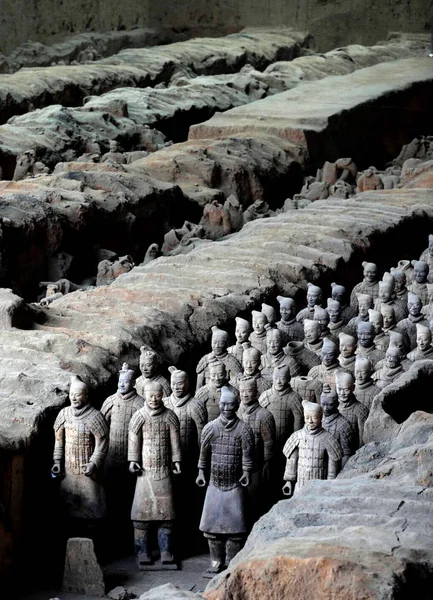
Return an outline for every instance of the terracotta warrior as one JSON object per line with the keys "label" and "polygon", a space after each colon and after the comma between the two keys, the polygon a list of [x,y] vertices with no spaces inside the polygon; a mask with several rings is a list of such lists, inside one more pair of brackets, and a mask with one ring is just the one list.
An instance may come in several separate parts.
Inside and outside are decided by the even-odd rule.
{"label": "terracotta warrior", "polygon": [[407,356],[408,360],[414,362],[420,360],[433,360],[432,333],[429,327],[422,324],[417,324],[416,327],[417,332],[416,343],[416,348],[410,352]]}
{"label": "terracotta warrior", "polygon": [[356,355],[357,343],[354,337],[343,332],[339,333],[339,349],[340,353],[338,359],[341,368],[354,373]]}
{"label": "terracotta warrior", "polygon": [[315,306],[314,313],[314,320],[318,322],[320,326],[321,331],[320,336],[323,339],[327,338],[337,344],[337,337],[333,336],[330,331],[329,328],[330,317],[328,311],[319,306]]}
{"label": "terracotta warrior", "polygon": [[283,344],[286,345],[291,341],[302,341],[304,338],[304,332],[302,324],[296,320],[296,306],[294,300],[288,297],[277,296],[277,300],[280,306],[280,310],[281,320],[276,323],[276,327],[280,330],[283,336]]}
{"label": "terracotta warrior", "polygon": [[[284,351],[286,354],[294,359],[300,368],[302,376],[306,375],[312,367],[322,364],[320,356],[305,346],[309,343],[305,339],[304,342],[293,341],[289,342]],[[316,327],[318,339],[320,340],[321,345],[323,345],[323,341],[320,337],[320,328],[317,322],[312,321]],[[305,320],[304,324],[308,321],[309,320]],[[313,339],[313,334],[311,334],[311,335]]]}
{"label": "terracotta warrior", "polygon": [[399,260],[397,264],[397,269],[403,272],[405,272],[404,273],[406,277],[406,281],[407,285],[409,285],[413,282],[414,274],[414,270],[411,261],[407,260]]}
{"label": "terracotta warrior", "polygon": [[261,308],[261,312],[266,315],[268,323],[268,325],[272,328],[276,327],[277,314],[275,309],[271,306],[265,303],[262,303]]}
{"label": "terracotta warrior", "polygon": [[346,327],[346,332],[353,336],[357,335],[358,324],[362,322],[368,322],[369,318],[369,314],[368,311],[373,308],[373,299],[371,295],[365,294],[356,294],[357,303],[358,315],[349,321]]}
{"label": "terracotta warrior", "polygon": [[401,363],[401,353],[400,349],[391,343],[386,353],[386,357],[384,366],[374,372],[372,377],[377,387],[381,389],[392,383],[404,373]]}
{"label": "terracotta warrior", "polygon": [[356,182],[356,178],[358,170],[356,165],[352,158],[339,158],[335,164],[338,176],[340,181],[349,182],[347,183],[353,184]]}
{"label": "terracotta warrior", "polygon": [[265,314],[258,311],[252,311],[252,324],[253,330],[250,336],[250,341],[251,345],[261,352],[261,354],[266,354],[266,334],[268,322]]}
{"label": "terracotta warrior", "polygon": [[422,261],[417,261],[413,260],[412,265],[414,269],[414,278],[412,283],[408,286],[408,290],[413,293],[417,295],[420,299],[423,305],[428,304],[428,291],[427,287],[429,272],[429,267],[427,263]]}
{"label": "terracotta warrior", "polygon": [[381,391],[375,384],[372,378],[373,368],[372,364],[368,358],[363,358],[357,355],[355,365],[355,370],[354,374],[355,378],[355,388],[354,393],[357,400],[369,411],[371,407],[374,397]]}
{"label": "terracotta warrior", "polygon": [[208,421],[216,419],[219,415],[219,406],[222,387],[227,386],[235,392],[237,391],[229,385],[225,364],[217,360],[212,360],[209,364],[209,382],[200,388],[196,393],[196,399],[204,405],[207,411]]}
{"label": "terracotta warrior", "polygon": [[342,371],[338,371],[335,375],[336,391],[339,402],[339,411],[350,423],[354,429],[356,449],[360,448],[363,444],[363,433],[365,421],[367,420],[368,414],[367,408],[357,400],[354,394],[355,384],[354,376],[350,373]]}
{"label": "terracotta warrior", "polygon": [[419,297],[411,292],[408,292],[408,317],[398,322],[398,329],[405,333],[409,340],[409,350],[413,350],[417,344],[416,337],[417,339],[417,323],[428,327],[428,321],[422,313],[422,303]]}
{"label": "terracotta warrior", "polygon": [[314,480],[335,479],[341,467],[341,462],[343,455],[340,445],[336,439],[322,427],[322,407],[315,403],[304,401],[303,403],[305,426],[300,430],[292,434],[284,446],[283,453],[287,460],[284,476],[285,484],[283,488],[284,495],[291,497],[296,489],[300,490],[308,481]]}
{"label": "terracotta warrior", "polygon": [[179,420],[173,411],[165,407],[163,401],[164,390],[162,384],[156,381],[147,381],[145,387],[145,406],[136,412],[132,418],[129,427],[128,459],[130,462],[129,471],[137,476],[135,492],[131,513],[134,530],[134,539],[138,565],[142,567],[152,563],[151,533],[153,529],[157,529],[157,540],[162,564],[174,564],[172,531],[175,518],[174,501],[172,489],[172,473],[180,474],[181,448]]}
{"label": "terracotta warrior", "polygon": [[251,482],[247,489],[249,499],[248,504],[254,522],[263,514],[265,500],[265,485],[270,482],[272,462],[274,458],[276,431],[274,418],[271,412],[259,404],[256,381],[246,378],[239,381],[240,406],[237,414],[242,421],[250,426],[254,436],[254,469],[251,475]]}
{"label": "terracotta warrior", "polygon": [[105,162],[115,164],[127,164],[127,159],[124,153],[120,149],[118,142],[115,140],[111,140],[109,143],[109,152],[102,156],[100,162],[103,163]]}
{"label": "terracotta warrior", "polygon": [[304,335],[305,333],[304,344],[305,348],[316,354],[317,356],[321,357],[321,353],[324,341],[321,337],[321,328],[319,322],[314,320],[306,319],[304,321]]}
{"label": "terracotta warrior", "polygon": [[[389,343],[387,349],[391,344],[395,347],[399,349],[400,353],[401,364],[403,371],[407,370],[411,367],[411,363],[407,358],[407,340],[406,336],[396,331],[390,330],[388,333]],[[375,367],[375,371],[377,371],[385,365],[386,361],[386,358],[376,363]]]}
{"label": "terracotta warrior", "polygon": [[242,364],[243,353],[245,349],[251,347],[251,344],[249,340],[249,337],[252,330],[251,324],[246,320],[239,317],[235,318],[236,325],[235,330],[236,344],[227,348],[227,351],[237,359],[240,364]]}
{"label": "terracotta warrior", "polygon": [[374,338],[374,346],[379,350],[385,353],[389,345],[389,335],[386,335],[383,330],[383,317],[380,311],[369,309],[369,322],[373,324],[375,337]]}
{"label": "terracotta warrior", "polygon": [[323,412],[322,424],[323,428],[337,440],[342,450],[342,467],[344,467],[349,458],[355,453],[357,445],[357,439],[353,428],[349,421],[341,415],[338,408],[339,400],[336,392],[330,390],[322,393],[320,402]]}
{"label": "terracotta warrior", "polygon": [[342,315],[342,311],[340,302],[332,299],[333,298],[327,298],[327,308],[326,310],[329,315],[329,322],[328,326],[330,334],[332,335],[334,339],[338,338],[340,333],[344,331],[345,326],[345,322]]}
{"label": "terracotta warrior", "polygon": [[374,310],[380,311],[382,305],[386,305],[394,308],[396,319],[397,322],[407,317],[408,312],[406,307],[402,307],[401,303],[397,303],[395,300],[394,287],[395,289],[395,281],[393,277],[390,273],[385,273],[383,277],[383,281],[379,282],[379,295],[374,304]]}
{"label": "terracotta warrior", "polygon": [[397,326],[394,307],[390,306],[386,304],[383,304],[380,309],[383,319],[383,331],[386,336],[390,337],[390,332],[394,332],[398,333],[402,335],[405,343],[406,353],[409,349],[410,342],[406,332],[405,332]]}
{"label": "terracotta warrior", "polygon": [[328,386],[333,390],[335,390],[335,372],[341,368],[338,359],[339,351],[337,345],[326,337],[325,337],[322,349],[321,356],[322,361],[321,365],[313,367],[308,373],[307,378],[312,379],[317,379],[321,382],[323,391],[323,386]]}
{"label": "terracotta warrior", "polygon": [[103,464],[107,454],[109,436],[107,424],[101,412],[91,406],[88,399],[88,387],[78,376],[72,376],[69,396],[71,405],[61,410],[58,415],[54,424],[55,442],[53,457],[54,464],[51,470],[54,476],[63,476],[60,488],[61,497],[65,507],[67,516],[76,523],[94,523],[105,515],[106,511],[105,495],[103,485]]}
{"label": "terracotta warrior", "polygon": [[350,304],[356,308],[358,304],[357,294],[369,294],[375,301],[378,297],[379,293],[379,286],[378,269],[376,264],[367,262],[362,263],[364,280],[352,289]]}
{"label": "terracotta warrior", "polygon": [[320,306],[322,303],[322,291],[319,287],[314,285],[311,283],[307,283],[307,307],[297,313],[296,320],[302,323],[307,319],[314,320],[314,309],[316,305]]}
{"label": "terracotta warrior", "polygon": [[278,460],[282,454],[280,454],[287,439],[293,432],[303,427],[304,422],[301,397],[292,388],[290,384],[290,369],[286,366],[276,367],[273,374],[273,383],[271,388],[260,395],[259,400],[260,405],[270,411],[274,418],[276,427],[275,448],[275,452]]}
{"label": "terracotta warrior", "polygon": [[17,159],[16,164],[13,175],[13,181],[20,181],[28,176],[32,175],[34,166],[36,161],[36,154],[34,149],[30,149],[19,155]]}
{"label": "terracotta warrior", "polygon": [[236,380],[230,382],[235,388],[239,389],[239,381],[246,378],[255,380],[258,392],[259,395],[271,387],[272,383],[268,380],[263,378],[261,374],[261,364],[262,356],[256,348],[249,348],[244,351],[242,366],[243,366],[243,372],[238,374]]}
{"label": "terracotta warrior", "polygon": [[377,362],[385,358],[385,354],[376,348],[374,344],[375,332],[373,324],[369,322],[359,322],[357,330],[358,343],[356,355],[364,358],[368,358],[372,364],[374,369]]}
{"label": "terracotta warrior", "polygon": [[199,224],[203,229],[205,233],[205,237],[209,239],[215,240],[231,233],[232,229],[230,215],[228,211],[216,200],[214,200],[204,206],[203,215],[199,223]]}
{"label": "terracotta warrior", "polygon": [[148,346],[142,346],[140,349],[140,359],[139,363],[141,375],[136,381],[136,389],[139,395],[144,396],[145,385],[150,381],[161,383],[164,393],[164,397],[168,397],[171,393],[169,382],[160,372],[161,366],[161,361],[159,355]]}
{"label": "terracotta warrior", "polygon": [[242,369],[241,365],[237,359],[227,351],[228,346],[229,336],[227,332],[214,325],[211,329],[212,330],[211,345],[212,351],[204,356],[199,362],[197,368],[197,391],[201,387],[209,382],[209,363],[213,360],[217,360],[225,364],[227,376],[229,379],[233,379]]}
{"label": "terracotta warrior", "polygon": [[426,263],[429,267],[433,275],[433,236],[431,233],[428,238],[428,246],[426,250],[422,253],[419,260]]}
{"label": "terracotta warrior", "polygon": [[406,284],[407,280],[405,272],[399,269],[391,268],[390,272],[394,279],[395,285],[394,289],[395,297],[395,302],[399,304],[407,311],[408,290]]}
{"label": "terracotta warrior", "polygon": [[334,300],[339,302],[341,306],[341,310],[342,318],[346,325],[352,318],[356,316],[356,312],[354,308],[347,303],[347,295],[346,288],[343,286],[335,283],[331,283],[331,298]]}
{"label": "terracotta warrior", "polygon": [[206,471],[210,470],[210,478],[203,509],[200,525],[200,529],[208,540],[211,559],[211,565],[209,571],[215,573],[221,571],[241,549],[248,530],[245,488],[251,483],[251,475],[254,469],[254,436],[250,427],[236,416],[239,405],[239,397],[224,386],[221,396],[219,417],[206,425],[202,433],[200,457],[198,464],[199,473],[196,482],[199,487],[206,487]]}
{"label": "terracotta warrior", "polygon": [[360,175],[357,181],[357,192],[359,193],[367,191],[376,190],[380,190],[384,188],[382,180],[377,172],[375,167],[369,167]]}
{"label": "terracotta warrior", "polygon": [[275,328],[267,330],[266,334],[267,348],[266,352],[262,357],[262,369],[261,373],[264,378],[271,381],[272,379],[274,368],[278,366],[287,365],[290,369],[291,378],[301,374],[301,369],[294,358],[286,354],[283,350],[283,338],[279,329]]}

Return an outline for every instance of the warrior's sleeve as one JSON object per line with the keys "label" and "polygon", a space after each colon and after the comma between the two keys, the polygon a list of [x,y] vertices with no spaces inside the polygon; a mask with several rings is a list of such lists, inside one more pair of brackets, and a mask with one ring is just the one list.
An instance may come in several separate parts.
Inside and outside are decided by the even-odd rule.
{"label": "warrior's sleeve", "polygon": [[180,424],[178,418],[174,412],[169,409],[166,410],[169,411],[167,419],[169,424],[170,432],[171,458],[171,462],[180,462],[182,458],[181,453],[180,428]]}
{"label": "warrior's sleeve", "polygon": [[54,463],[62,460],[64,456],[65,444],[65,431],[64,427],[65,419],[65,409],[62,409],[59,413],[56,419],[54,424],[55,442],[53,457]]}
{"label": "warrior's sleeve", "polygon": [[297,392],[293,392],[292,397],[291,407],[294,421],[293,430],[297,431],[303,428],[304,424],[304,414],[301,402],[301,398]]}
{"label": "warrior's sleeve", "polygon": [[360,447],[364,444],[363,439],[364,424],[368,417],[368,411],[365,406],[360,403],[358,414],[358,418],[359,440],[359,447]]}
{"label": "warrior's sleeve", "polygon": [[211,443],[214,433],[214,424],[212,421],[203,428],[201,439],[201,443],[200,454],[198,465],[198,469],[204,470],[210,465],[211,453]]}
{"label": "warrior's sleeve", "polygon": [[101,408],[101,412],[108,424],[110,424],[111,420],[111,414],[114,402],[113,401],[113,396],[109,396],[104,402]]}
{"label": "warrior's sleeve", "polygon": [[339,439],[342,451],[343,457],[350,457],[355,452],[356,444],[356,435],[350,422],[346,420],[345,426],[341,428],[340,439]]}
{"label": "warrior's sleeve", "polygon": [[248,424],[242,422],[243,427],[242,436],[242,467],[243,471],[249,472],[253,472],[254,468],[254,435],[252,430]]}
{"label": "warrior's sleeve", "polygon": [[327,432],[326,441],[326,448],[328,455],[328,479],[335,479],[341,467],[341,460],[343,456],[343,452],[339,442],[330,434]]}
{"label": "warrior's sleeve", "polygon": [[95,440],[95,447],[90,460],[96,467],[100,467],[103,463],[108,452],[109,440],[109,434],[107,422],[103,416],[99,411],[95,411],[95,414],[92,420],[90,428]]}
{"label": "warrior's sleeve", "polygon": [[314,379],[318,377],[319,371],[319,366],[314,366],[308,371],[307,375],[307,379]]}
{"label": "warrior's sleeve", "polygon": [[206,355],[202,357],[199,362],[196,369],[197,374],[202,374],[208,365],[208,355]]}
{"label": "warrior's sleeve", "polygon": [[292,377],[301,376],[302,374],[302,370],[300,366],[296,360],[292,357],[287,357],[286,361],[289,367],[290,371],[290,375],[291,379]]}
{"label": "warrior's sleeve", "polygon": [[258,400],[260,405],[264,408],[267,408],[269,405],[270,404],[269,399],[269,395],[268,390],[265,390],[260,396]]}
{"label": "warrior's sleeve", "polygon": [[142,459],[142,427],[144,423],[144,417],[142,411],[138,410],[132,417],[129,425],[128,440],[128,461],[141,463]]}
{"label": "warrior's sleeve", "polygon": [[267,461],[271,460],[274,456],[274,447],[276,434],[276,430],[275,421],[273,416],[270,412],[263,408],[264,417],[261,422],[261,435],[263,440],[264,448],[264,460]]}
{"label": "warrior's sleeve", "polygon": [[297,481],[298,459],[299,449],[298,451],[299,441],[299,436],[298,432],[293,433],[286,442],[283,449],[283,453],[286,457],[287,461],[283,479],[286,481],[290,481],[294,482]]}
{"label": "warrior's sleeve", "polygon": [[200,442],[203,429],[206,424],[208,420],[208,415],[206,407],[204,403],[196,399],[193,402],[191,415],[195,423],[197,431],[197,437]]}

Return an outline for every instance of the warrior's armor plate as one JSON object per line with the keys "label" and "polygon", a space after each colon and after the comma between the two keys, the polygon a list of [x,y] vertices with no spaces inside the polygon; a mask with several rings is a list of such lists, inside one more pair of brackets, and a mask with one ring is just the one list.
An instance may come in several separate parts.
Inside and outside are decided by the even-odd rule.
{"label": "warrior's armor plate", "polygon": [[130,421],[135,412],[144,406],[144,399],[137,394],[135,390],[133,390],[127,394],[123,395],[118,392],[106,399],[102,406],[101,411],[109,426],[109,447],[107,459],[114,462],[121,462],[127,464],[128,444],[128,430]]}

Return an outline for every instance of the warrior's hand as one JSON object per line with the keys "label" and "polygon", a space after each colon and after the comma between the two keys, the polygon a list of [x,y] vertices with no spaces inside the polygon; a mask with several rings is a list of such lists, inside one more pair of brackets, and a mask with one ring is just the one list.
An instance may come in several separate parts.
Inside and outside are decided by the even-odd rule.
{"label": "warrior's hand", "polygon": [[51,469],[51,473],[56,476],[60,475],[61,473],[61,465],[60,461],[55,461]]}
{"label": "warrior's hand", "polygon": [[247,472],[243,472],[243,474],[239,481],[239,482],[243,487],[247,487],[250,483],[250,474]]}
{"label": "warrior's hand", "polygon": [[287,481],[283,487],[282,490],[284,495],[289,497],[293,496],[295,483],[290,481]]}
{"label": "warrior's hand", "polygon": [[129,469],[130,473],[135,474],[141,474],[142,470],[142,468],[138,462],[130,462]]}
{"label": "warrior's hand", "polygon": [[205,487],[206,485],[206,480],[204,475],[204,471],[200,469],[199,472],[198,476],[196,479],[196,484],[200,487]]}
{"label": "warrior's hand", "polygon": [[96,471],[96,466],[94,463],[90,462],[85,465],[84,464],[83,474],[87,477],[91,477],[94,472]]}
{"label": "warrior's hand", "polygon": [[176,474],[176,475],[181,473],[181,466],[179,461],[175,461],[173,464],[173,473]]}

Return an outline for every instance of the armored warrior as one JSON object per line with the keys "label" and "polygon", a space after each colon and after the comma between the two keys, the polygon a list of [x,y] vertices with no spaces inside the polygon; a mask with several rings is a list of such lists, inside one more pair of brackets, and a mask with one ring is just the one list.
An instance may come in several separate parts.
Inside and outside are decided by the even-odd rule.
{"label": "armored warrior", "polygon": [[271,464],[274,457],[274,450],[276,431],[274,418],[271,412],[259,404],[256,381],[248,378],[239,380],[240,406],[238,412],[239,418],[250,426],[254,436],[254,470],[251,476],[251,482],[247,489],[249,499],[248,503],[254,522],[262,515],[265,503],[264,484],[270,482],[271,472]]}
{"label": "armored warrior", "polygon": [[344,330],[345,322],[342,315],[341,303],[328,297],[327,303],[327,311],[329,315],[329,322],[328,326],[330,334],[332,335],[334,339],[337,339],[340,333]]}
{"label": "armored warrior", "polygon": [[316,305],[320,306],[322,302],[322,291],[319,287],[312,284],[313,283],[307,283],[307,307],[301,310],[296,316],[296,320],[302,323],[306,319],[314,320],[314,308]]}
{"label": "armored warrior", "polygon": [[[411,362],[407,359],[407,355],[406,344],[407,338],[400,333],[392,330],[388,332],[389,339],[389,343],[388,347],[391,345],[399,349],[400,353],[401,364],[403,371],[407,371],[411,366]],[[385,365],[386,361],[386,354],[384,359],[376,363],[375,367],[375,371],[377,371]]]}
{"label": "armored warrior", "polygon": [[306,375],[313,366],[321,365],[321,360],[319,356],[311,350],[306,347],[304,342],[294,342],[289,342],[284,351],[287,355],[291,357],[295,360],[299,367],[302,375]]}
{"label": "armored warrior", "polygon": [[372,377],[377,387],[382,389],[394,381],[404,373],[401,363],[401,350],[392,343],[391,343],[386,353],[386,357],[384,366],[374,372]]}
{"label": "armored warrior", "polygon": [[369,318],[368,310],[373,308],[373,297],[367,294],[357,294],[356,298],[357,302],[358,315],[350,320],[346,327],[346,332],[351,335],[356,336],[359,323],[364,322],[368,322]]}
{"label": "armored warrior", "polygon": [[276,325],[277,316],[276,311],[272,306],[265,303],[262,303],[261,308],[261,312],[266,316],[268,323],[269,327],[274,328]]}
{"label": "armored warrior", "polygon": [[313,367],[308,373],[307,378],[312,379],[318,379],[322,385],[322,391],[324,385],[328,385],[331,389],[335,390],[335,372],[341,368],[338,359],[338,349],[335,343],[326,338],[324,340],[321,356],[322,360],[321,365]]}
{"label": "armored warrior", "polygon": [[388,305],[383,304],[380,309],[383,319],[383,331],[386,336],[391,339],[390,335],[392,332],[401,334],[403,336],[406,353],[409,349],[410,341],[409,343],[409,338],[405,331],[404,331],[397,326],[395,316],[395,312],[394,308]]}
{"label": "armored warrior", "polygon": [[304,338],[304,330],[302,324],[296,320],[295,314],[296,312],[296,306],[293,299],[281,296],[276,296],[280,306],[280,310],[281,320],[276,323],[276,327],[280,330],[283,336],[283,344],[286,345],[291,341],[302,341]]}
{"label": "armored warrior", "polygon": [[157,536],[162,565],[174,563],[173,550],[172,530],[175,514],[171,473],[180,474],[181,449],[179,420],[173,411],[163,405],[163,385],[153,380],[145,385],[145,406],[134,414],[129,425],[128,459],[130,472],[137,475],[135,493],[131,513],[131,519],[133,523],[135,546],[139,568],[152,563],[150,536],[153,528],[157,528]]}
{"label": "armored warrior", "polygon": [[346,418],[342,416],[338,409],[338,397],[336,393],[330,390],[322,393],[320,403],[323,410],[322,427],[338,441],[342,450],[342,467],[344,467],[349,458],[355,453],[357,446],[357,439],[353,427]]}
{"label": "armored warrior", "polygon": [[366,407],[369,412],[374,398],[381,391],[375,384],[372,378],[373,368],[369,359],[358,356],[356,357],[354,377],[355,375],[355,385],[354,394],[357,400]]}
{"label": "armored warrior", "polygon": [[304,331],[305,335],[304,344],[305,348],[313,352],[320,358],[323,345],[323,339],[320,337],[321,333],[321,329],[319,323],[316,321],[308,319],[304,319]]}
{"label": "armored warrior", "polygon": [[374,330],[374,344],[375,348],[385,353],[387,348],[389,344],[389,335],[386,335],[383,330],[383,317],[380,311],[369,309],[369,322],[373,324]]}
{"label": "armored warrior", "polygon": [[236,344],[227,348],[227,351],[237,359],[240,364],[242,364],[242,359],[244,350],[252,346],[251,345],[249,338],[252,328],[248,321],[239,317],[235,318],[236,323],[235,332]]}
{"label": "armored warrior", "polygon": [[197,368],[197,390],[208,383],[210,375],[209,368],[209,363],[214,360],[222,362],[225,366],[228,379],[233,379],[242,370],[241,365],[235,357],[227,351],[229,337],[227,332],[218,328],[217,326],[212,326],[212,332],[211,343],[212,351],[204,356],[199,362]]}
{"label": "armored warrior", "polygon": [[339,412],[349,421],[353,428],[355,433],[355,448],[358,449],[363,445],[363,436],[364,424],[368,416],[368,409],[355,398],[354,391],[355,386],[353,374],[346,372],[340,371],[335,374],[336,386],[336,390],[339,402]]}
{"label": "armored warrior", "polygon": [[427,286],[429,273],[429,267],[427,263],[422,261],[417,261],[413,260],[412,265],[414,269],[414,278],[412,284],[408,286],[408,290],[419,297],[421,301],[423,306],[428,304],[428,290]]}
{"label": "armored warrior", "polygon": [[408,294],[408,302],[407,304],[409,315],[408,317],[398,322],[398,328],[406,334],[409,340],[410,350],[412,350],[416,347],[417,327],[417,323],[428,327],[428,322],[424,315],[421,313],[422,305],[421,299],[410,291]]}
{"label": "armored warrior", "polygon": [[339,349],[340,353],[338,359],[341,368],[342,368],[353,373],[355,368],[356,350],[357,347],[356,340],[354,337],[343,332],[339,333]]}
{"label": "armored warrior", "polygon": [[54,424],[55,442],[53,457],[54,464],[51,470],[54,476],[63,475],[60,488],[61,497],[64,503],[67,515],[77,529],[90,525],[105,515],[106,505],[102,477],[102,468],[108,449],[108,426],[101,412],[91,406],[88,400],[88,387],[78,376],[72,376],[69,395],[71,406],[65,408],[60,411]]}
{"label": "armored warrior", "polygon": [[258,311],[252,311],[252,324],[253,330],[250,336],[250,342],[252,346],[258,350],[263,354],[266,352],[266,332],[268,323],[266,315]]}
{"label": "armored warrior", "polygon": [[147,346],[142,346],[140,349],[140,366],[141,376],[136,381],[136,387],[137,393],[144,398],[144,393],[145,385],[149,382],[158,382],[163,386],[164,396],[169,396],[171,392],[168,380],[161,374],[160,375],[161,361],[159,355]]}
{"label": "armored warrior", "polygon": [[339,302],[341,306],[341,310],[342,318],[346,325],[352,318],[356,316],[356,312],[354,308],[347,303],[347,295],[346,288],[343,286],[335,283],[331,283],[331,298],[334,300]]}
{"label": "armored warrior", "polygon": [[238,374],[236,379],[230,383],[237,389],[239,389],[239,380],[247,378],[254,379],[256,383],[258,392],[259,395],[271,387],[272,383],[268,380],[263,378],[261,374],[261,360],[262,356],[256,348],[249,348],[244,352],[243,361],[243,373]]}
{"label": "armored warrior", "polygon": [[407,311],[408,290],[406,286],[407,279],[405,272],[399,269],[391,268],[390,272],[393,277],[395,282],[395,286],[394,290],[395,294],[395,302],[399,304]]}
{"label": "armored warrior", "polygon": [[376,363],[385,358],[385,354],[381,351],[375,348],[374,343],[375,332],[373,324],[369,322],[362,322],[358,324],[357,332],[358,344],[356,354],[364,358],[368,358],[375,368]]}
{"label": "armored warrior", "polygon": [[229,384],[227,378],[225,364],[216,360],[212,360],[209,364],[209,382],[198,390],[196,393],[196,399],[206,407],[208,421],[211,421],[215,419],[219,416],[219,408],[221,392],[223,386],[226,386],[235,391]]}
{"label": "armored warrior", "polygon": [[394,308],[396,319],[397,322],[407,317],[408,312],[407,307],[402,306],[401,303],[397,303],[395,299],[395,281],[393,276],[389,273],[384,273],[383,280],[379,282],[379,295],[374,304],[374,310],[380,311],[382,305],[386,305]]}
{"label": "armored warrior", "polygon": [[330,318],[329,314],[326,310],[319,306],[315,306],[314,311],[314,320],[318,322],[320,326],[320,337],[323,339],[328,338],[336,344],[338,339],[330,333],[329,326]]}
{"label": "armored warrior", "polygon": [[262,357],[262,375],[265,379],[272,380],[274,368],[278,366],[287,365],[290,369],[291,378],[301,374],[301,370],[295,359],[291,356],[287,355],[283,350],[283,340],[282,335],[279,329],[268,329],[266,333],[267,348],[266,352]]}
{"label": "armored warrior", "polygon": [[421,324],[416,324],[417,333],[416,342],[417,344],[415,349],[409,353],[407,357],[409,361],[414,362],[420,360],[433,360],[432,335],[430,328]]}
{"label": "armored warrior", "polygon": [[340,445],[336,439],[322,427],[322,409],[320,405],[304,401],[303,405],[305,421],[305,426],[300,430],[292,434],[284,446],[283,453],[287,460],[284,476],[285,484],[283,488],[284,495],[291,497],[295,490],[295,484],[297,490],[301,489],[308,481],[320,479],[335,479],[340,469],[343,455]]}
{"label": "armored warrior", "polygon": [[211,558],[210,572],[219,572],[230,562],[242,547],[248,528],[246,510],[245,488],[249,485],[254,467],[254,436],[250,427],[236,416],[239,405],[239,397],[224,386],[221,396],[219,417],[205,426],[202,433],[201,450],[198,466],[199,472],[196,482],[199,487],[206,487],[205,471],[210,468],[210,479],[205,499],[200,525],[200,529],[208,540]]}
{"label": "armored warrior", "polygon": [[358,304],[357,294],[365,294],[371,296],[375,300],[378,298],[379,292],[378,269],[376,264],[367,262],[362,262],[364,280],[353,288],[351,295],[350,303],[355,309]]}

